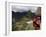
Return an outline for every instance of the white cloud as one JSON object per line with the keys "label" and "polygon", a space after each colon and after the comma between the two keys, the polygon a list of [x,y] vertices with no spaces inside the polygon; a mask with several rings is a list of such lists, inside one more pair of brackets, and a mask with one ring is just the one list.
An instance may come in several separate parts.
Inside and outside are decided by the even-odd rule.
{"label": "white cloud", "polygon": [[33,12],[35,12],[37,9],[37,7],[31,6],[12,6],[12,10],[16,12],[21,12],[31,10]]}

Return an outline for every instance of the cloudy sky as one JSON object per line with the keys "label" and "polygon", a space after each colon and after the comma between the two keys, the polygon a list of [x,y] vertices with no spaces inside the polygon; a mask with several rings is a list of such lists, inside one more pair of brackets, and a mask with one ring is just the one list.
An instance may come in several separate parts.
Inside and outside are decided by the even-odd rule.
{"label": "cloudy sky", "polygon": [[12,6],[12,11],[19,12],[21,12],[31,10],[33,14],[35,11],[36,13],[36,11],[38,7],[32,6]]}

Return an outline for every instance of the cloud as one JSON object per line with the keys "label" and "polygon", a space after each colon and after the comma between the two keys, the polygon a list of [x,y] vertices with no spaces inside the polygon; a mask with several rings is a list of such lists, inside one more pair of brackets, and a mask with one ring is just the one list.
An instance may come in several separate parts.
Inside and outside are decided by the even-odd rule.
{"label": "cloud", "polygon": [[32,6],[12,6],[12,11],[19,12],[21,12],[31,10],[32,12],[36,12],[36,11],[38,7]]}

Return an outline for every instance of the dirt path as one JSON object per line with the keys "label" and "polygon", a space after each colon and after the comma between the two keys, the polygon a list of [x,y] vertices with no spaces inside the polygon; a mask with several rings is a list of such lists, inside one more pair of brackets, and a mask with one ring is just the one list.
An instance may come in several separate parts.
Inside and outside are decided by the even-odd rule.
{"label": "dirt path", "polygon": [[33,21],[31,20],[27,22],[28,24],[29,25],[25,28],[28,29],[29,27],[30,30],[34,30],[33,23]]}

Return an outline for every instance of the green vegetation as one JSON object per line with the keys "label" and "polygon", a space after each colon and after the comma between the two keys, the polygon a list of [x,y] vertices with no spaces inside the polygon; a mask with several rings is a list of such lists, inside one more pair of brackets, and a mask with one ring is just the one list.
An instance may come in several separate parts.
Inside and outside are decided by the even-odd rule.
{"label": "green vegetation", "polygon": [[[22,17],[19,21],[15,22],[12,26],[12,31],[15,31],[18,30],[16,31],[21,30],[26,30],[26,27],[29,25],[25,22],[31,21],[29,20],[32,20],[32,12],[29,10],[27,15]],[[28,27],[27,30],[30,30],[32,28]],[[13,25],[14,25],[14,26],[13,27]]]}

